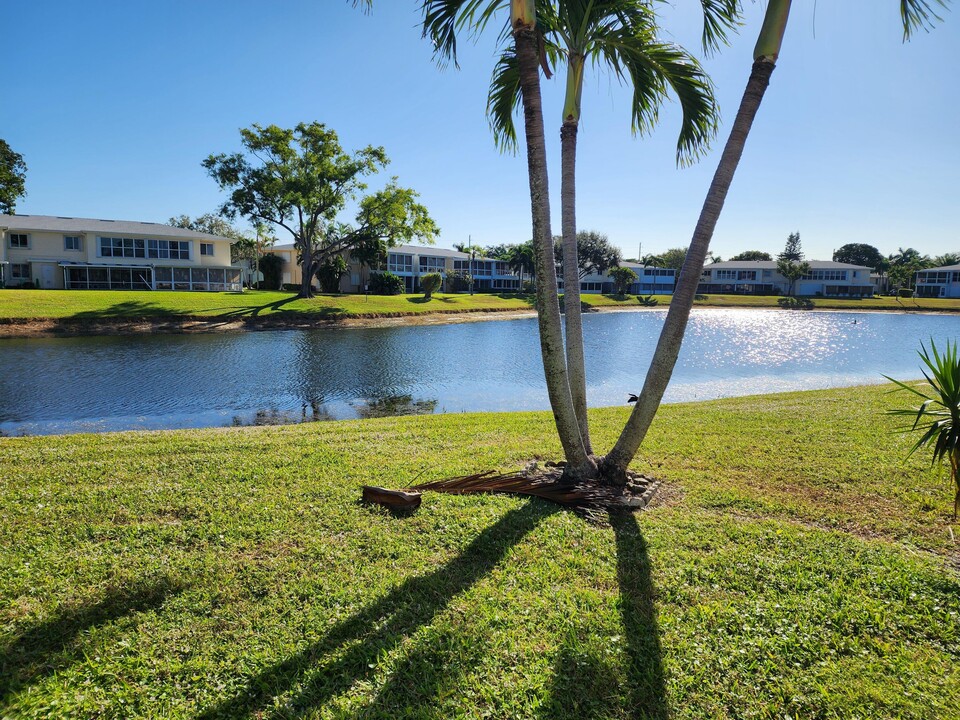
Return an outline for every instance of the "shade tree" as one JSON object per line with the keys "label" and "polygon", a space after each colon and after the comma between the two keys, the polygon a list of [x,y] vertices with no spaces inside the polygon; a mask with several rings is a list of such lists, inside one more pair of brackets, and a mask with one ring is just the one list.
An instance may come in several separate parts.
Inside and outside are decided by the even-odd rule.
{"label": "shade tree", "polygon": [[[378,191],[368,192],[364,179],[382,170],[389,162],[383,147],[368,146],[351,154],[344,151],[335,132],[320,122],[299,123],[295,128],[255,125],[240,130],[243,152],[210,155],[202,162],[209,174],[230,195],[219,211],[228,220],[240,216],[281,228],[291,234],[302,268],[301,298],[312,296],[312,279],[323,264],[330,258],[377,239],[391,246],[417,238],[430,244],[439,230],[413,189],[401,187],[395,177]],[[343,221],[340,214],[351,200],[358,208],[352,222]]]}
{"label": "shade tree", "polygon": [[26,196],[26,189],[25,185],[27,166],[21,154],[15,152],[5,140],[0,139],[0,214],[14,214],[17,200]]}
{"label": "shade tree", "polygon": [[755,250],[747,250],[731,257],[729,261],[772,261],[772,256],[766,252]]}

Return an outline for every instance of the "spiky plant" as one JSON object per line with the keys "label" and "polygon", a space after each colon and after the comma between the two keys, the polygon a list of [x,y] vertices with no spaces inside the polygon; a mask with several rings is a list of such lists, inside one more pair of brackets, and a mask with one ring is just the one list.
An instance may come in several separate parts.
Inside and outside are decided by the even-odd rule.
{"label": "spiky plant", "polygon": [[951,478],[955,487],[954,514],[955,520],[960,510],[960,424],[960,360],[958,356],[958,343],[947,341],[945,350],[941,355],[932,339],[929,353],[923,343],[918,353],[927,369],[921,369],[926,383],[912,385],[884,376],[899,386],[895,391],[904,390],[923,399],[919,407],[888,410],[889,414],[914,419],[901,430],[922,433],[908,453],[908,457],[921,448],[933,446],[932,465],[947,458],[950,464]]}

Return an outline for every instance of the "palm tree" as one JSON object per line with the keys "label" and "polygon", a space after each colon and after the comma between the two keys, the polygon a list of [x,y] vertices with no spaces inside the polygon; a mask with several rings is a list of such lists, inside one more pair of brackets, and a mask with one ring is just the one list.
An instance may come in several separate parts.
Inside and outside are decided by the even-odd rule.
{"label": "palm tree", "polygon": [[[582,438],[571,394],[566,364],[551,232],[546,151],[539,73],[542,59],[545,72],[549,73],[542,50],[544,37],[538,24],[537,0],[509,0],[509,35],[513,43],[511,51],[523,109],[534,246],[535,252],[536,300],[541,350],[548,395],[567,464],[565,474],[570,480],[596,476],[597,464],[587,451]],[[430,38],[441,61],[456,60],[456,32],[466,27],[478,33],[507,4],[507,0],[422,0],[424,35]],[[552,8],[552,3],[542,2],[541,7]]]}
{"label": "palm tree", "polygon": [[[790,8],[791,0],[769,0],[757,47],[750,79],[702,209],[641,395],[615,447],[599,463],[587,453],[580,432],[570,390],[564,352],[550,229],[547,173],[538,65],[547,63],[538,21],[536,0],[509,0],[510,14],[507,36],[512,38],[523,109],[534,245],[538,278],[536,299],[542,356],[549,399],[567,464],[565,474],[568,479],[602,476],[607,481],[623,484],[627,470],[655,415],[675,365],[709,244],[753,121],[775,65]],[[432,40],[438,59],[456,63],[457,31],[481,32],[508,0],[422,0],[424,36]],[[704,16],[704,42],[713,45],[738,21],[739,0],[701,0]],[[939,19],[930,6],[934,3],[944,6],[946,0],[900,0],[905,37]],[[541,5],[549,10],[566,0],[542,0]],[[360,4],[369,5],[371,0],[356,0]]]}
{"label": "palm tree", "polygon": [[[651,425],[675,366],[709,244],[750,131],[778,57],[791,5],[791,0],[769,0],[764,20],[754,52],[754,63],[742,100],[698,220],[651,363],[648,369],[640,396],[616,444],[601,462],[601,473],[605,479],[620,484],[626,482],[626,471]],[[940,19],[931,7],[934,2],[945,7],[944,0],[900,0],[905,39],[918,29],[928,27]]]}
{"label": "palm tree", "polygon": [[[717,128],[717,110],[710,83],[696,59],[674,44],[661,42],[656,36],[656,17],[646,0],[568,0],[541,7],[539,20],[548,59],[566,58],[567,76],[561,128],[561,207],[566,361],[573,400],[582,438],[588,453],[592,453],[587,416],[586,384],[577,249],[576,198],[576,153],[584,73],[587,60],[607,66],[620,81],[628,82],[633,88],[632,114],[634,132],[647,133],[656,125],[659,109],[670,87],[678,97],[683,113],[677,152],[678,164],[690,162],[707,144]],[[515,54],[508,49],[497,64],[488,99],[488,112],[495,139],[503,149],[516,149],[516,136],[511,117],[520,99]]]}
{"label": "palm tree", "polygon": [[511,246],[506,257],[506,262],[512,271],[517,274],[521,292],[523,288],[523,281],[525,273],[533,277],[534,265],[534,253],[532,242]]}

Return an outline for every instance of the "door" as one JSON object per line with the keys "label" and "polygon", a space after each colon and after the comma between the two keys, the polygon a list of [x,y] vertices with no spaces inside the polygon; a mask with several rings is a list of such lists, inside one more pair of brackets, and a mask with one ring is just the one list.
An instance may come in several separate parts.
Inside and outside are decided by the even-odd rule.
{"label": "door", "polygon": [[41,267],[40,281],[41,279],[41,287],[45,289],[54,288],[55,266],[51,264],[43,264]]}

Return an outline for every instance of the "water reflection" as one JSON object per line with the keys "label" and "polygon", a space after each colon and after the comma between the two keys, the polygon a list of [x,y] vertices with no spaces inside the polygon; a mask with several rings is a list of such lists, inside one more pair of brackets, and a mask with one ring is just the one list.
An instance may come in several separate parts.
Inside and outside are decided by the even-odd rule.
{"label": "water reflection", "polygon": [[[496,411],[544,409],[548,406],[534,319],[449,325],[347,330],[285,331],[240,334],[10,340],[0,342],[5,371],[0,377],[0,430],[9,434],[230,425],[236,416],[244,424],[284,417],[295,419],[364,417],[386,410],[426,412]],[[955,340],[960,326],[955,317],[876,313],[837,313],[732,309],[695,310],[666,400],[670,402],[766,392],[880,382],[882,373],[903,378],[919,376],[916,351],[922,339]],[[584,316],[590,406],[624,405],[628,393],[639,391],[666,312],[658,309],[639,312],[597,313]]]}
{"label": "water reflection", "polygon": [[368,401],[355,406],[360,418],[370,418],[434,414],[438,400],[416,400],[410,395],[402,395],[398,396],[391,396]]}

